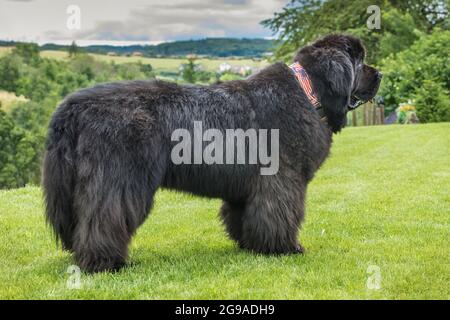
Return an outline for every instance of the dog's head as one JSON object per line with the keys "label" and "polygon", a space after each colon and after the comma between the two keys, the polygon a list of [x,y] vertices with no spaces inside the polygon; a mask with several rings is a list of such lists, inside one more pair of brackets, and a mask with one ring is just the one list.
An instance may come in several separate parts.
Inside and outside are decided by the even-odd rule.
{"label": "dog's head", "polygon": [[374,68],[364,63],[366,51],[362,43],[359,39],[352,36],[342,35],[329,35],[317,41],[311,45],[303,48],[298,52],[294,59],[305,67],[312,79],[314,88],[317,92],[320,101],[328,118],[328,123],[334,132],[339,131],[345,124],[345,118],[347,111],[354,109],[363,103],[374,98],[379,88],[382,76],[380,72]]}

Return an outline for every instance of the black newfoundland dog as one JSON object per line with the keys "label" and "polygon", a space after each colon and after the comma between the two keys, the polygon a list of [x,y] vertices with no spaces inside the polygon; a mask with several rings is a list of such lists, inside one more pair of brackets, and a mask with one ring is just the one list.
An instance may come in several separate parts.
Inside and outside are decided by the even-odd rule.
{"label": "black newfoundland dog", "polygon": [[[333,132],[338,132],[345,124],[348,110],[374,97],[380,84],[381,75],[376,69],[364,64],[365,50],[359,39],[350,36],[331,35],[301,49],[293,59],[306,73],[306,88],[289,66],[277,62],[243,81],[232,81],[208,86],[182,85],[160,81],[136,81],[106,84],[79,91],[67,97],[57,109],[50,124],[43,173],[47,218],[64,248],[73,252],[80,267],[87,272],[117,270],[125,264],[127,257],[127,246],[134,232],[145,220],[151,208],[155,192],[160,187],[184,191],[203,196],[224,199],[220,214],[229,235],[240,247],[257,253],[272,254],[302,253],[303,249],[297,238],[300,224],[304,215],[304,204],[307,185],[329,153]],[[279,161],[277,174],[260,175],[261,164],[175,164],[171,159],[171,151],[174,146],[172,134],[176,129],[194,130],[194,121],[201,121],[203,129],[217,129],[223,132],[228,129],[279,129]],[[315,106],[312,99],[317,99],[320,105]]]}

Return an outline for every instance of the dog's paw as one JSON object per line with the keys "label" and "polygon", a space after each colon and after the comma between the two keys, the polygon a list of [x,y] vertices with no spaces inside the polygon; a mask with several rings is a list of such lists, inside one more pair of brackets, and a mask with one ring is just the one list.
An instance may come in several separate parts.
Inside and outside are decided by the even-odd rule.
{"label": "dog's paw", "polygon": [[296,254],[305,254],[306,252],[306,251],[302,245],[298,244],[297,245],[293,253]]}

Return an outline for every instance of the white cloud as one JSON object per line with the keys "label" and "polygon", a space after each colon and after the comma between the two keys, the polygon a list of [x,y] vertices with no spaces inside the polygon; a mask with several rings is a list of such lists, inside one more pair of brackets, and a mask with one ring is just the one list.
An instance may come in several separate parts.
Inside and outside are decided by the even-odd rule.
{"label": "white cloud", "polygon": [[[269,17],[284,6],[289,0],[219,0],[215,1],[201,0],[177,0],[151,1],[139,0],[113,1],[99,0],[95,1],[83,0],[37,0],[33,1],[21,0],[0,0],[0,39],[27,39],[42,42],[74,39],[79,40],[93,40],[126,41],[136,42],[141,41],[165,41],[209,37],[269,37],[271,32],[260,25],[260,21]],[[65,22],[67,18],[66,7],[71,4],[79,5],[81,12],[81,30],[75,31],[67,30]],[[10,11],[6,16],[4,9]]]}

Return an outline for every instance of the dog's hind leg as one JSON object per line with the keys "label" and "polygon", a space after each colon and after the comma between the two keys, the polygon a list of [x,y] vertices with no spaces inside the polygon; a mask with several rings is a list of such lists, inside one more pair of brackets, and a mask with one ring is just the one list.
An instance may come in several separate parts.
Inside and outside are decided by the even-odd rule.
{"label": "dog's hind leg", "polygon": [[282,180],[275,181],[263,177],[268,183],[259,186],[259,192],[255,193],[254,197],[247,202],[243,219],[242,228],[241,247],[258,253],[271,254],[303,253],[303,249],[297,240],[300,224],[303,218],[304,210],[304,189],[300,187],[292,185],[286,186]]}
{"label": "dog's hind leg", "polygon": [[74,240],[75,259],[83,270],[90,272],[112,271],[120,268],[125,264],[128,253],[128,244],[137,227],[144,221],[151,207],[153,196],[159,184],[163,171],[153,160],[140,157],[138,153],[118,151],[114,154],[110,147],[102,147],[106,149],[95,152],[98,158],[82,159],[79,168],[79,174],[80,178],[75,191],[75,206],[79,219]]}
{"label": "dog's hind leg", "polygon": [[239,244],[242,237],[242,221],[245,210],[245,202],[234,202],[224,201],[220,210],[220,216],[223,223],[226,229],[228,236]]}

